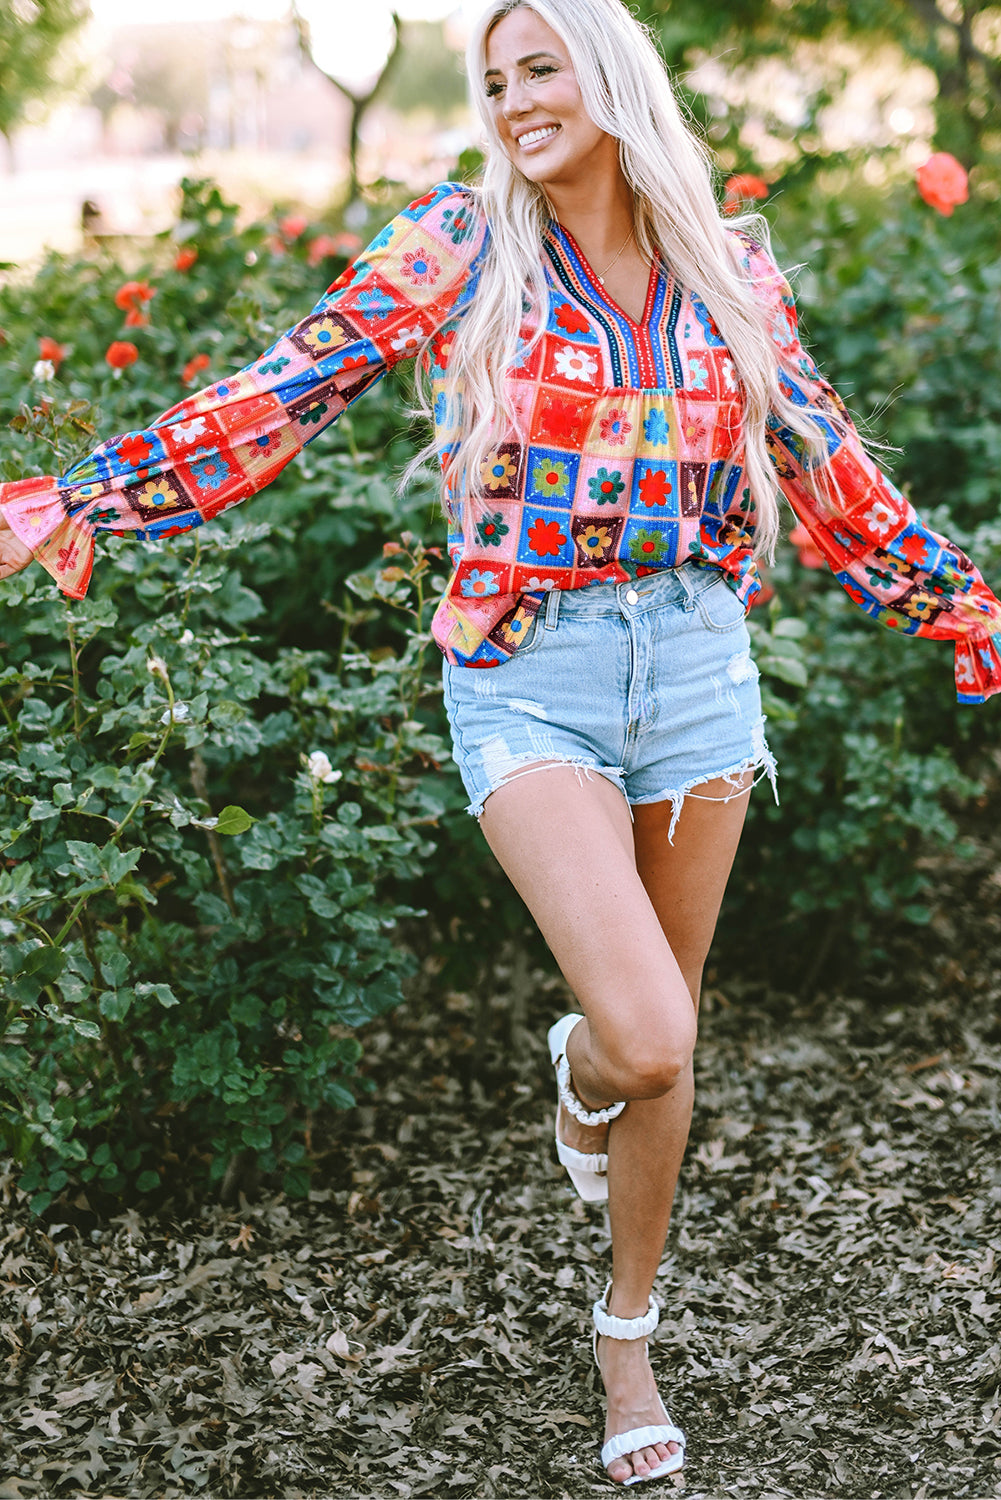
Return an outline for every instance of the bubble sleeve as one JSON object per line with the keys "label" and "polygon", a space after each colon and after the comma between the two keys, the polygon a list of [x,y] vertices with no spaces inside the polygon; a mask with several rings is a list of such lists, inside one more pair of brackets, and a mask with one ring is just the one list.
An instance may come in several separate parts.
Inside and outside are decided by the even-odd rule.
{"label": "bubble sleeve", "polygon": [[474,292],[486,239],[485,221],[472,192],[459,184],[443,183],[401,212],[323,295],[309,314],[242,370],[185,398],[142,430],[111,438],[60,478],[48,476],[0,484],[0,509],[11,529],[70,597],[85,596],[93,567],[94,532],[107,531],[155,541],[202,524],[268,485],[294,456],[399,361],[417,354],[428,337],[463,310]]}
{"label": "bubble sleeve", "polygon": [[813,474],[803,441],[776,417],[770,418],[766,440],[781,488],[839,583],[861,611],[898,633],[954,641],[956,688],[960,703],[980,703],[1001,690],[1001,605],[971,560],[955,544],[931,530],[908,501],[870,458],[842,402],[800,343],[795,304],[787,281],[762,247],[746,239],[748,267],[758,293],[770,311],[772,336],[782,356],[781,386],[789,399],[814,415],[827,443],[829,468],[835,482],[829,494]]}

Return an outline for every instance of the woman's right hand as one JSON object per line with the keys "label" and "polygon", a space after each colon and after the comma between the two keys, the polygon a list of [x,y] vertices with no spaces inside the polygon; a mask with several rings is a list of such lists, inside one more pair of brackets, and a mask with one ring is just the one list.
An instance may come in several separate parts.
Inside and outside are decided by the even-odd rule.
{"label": "woman's right hand", "polygon": [[24,569],[32,560],[33,554],[20,540],[11,529],[1,511],[0,514],[0,579],[4,579]]}

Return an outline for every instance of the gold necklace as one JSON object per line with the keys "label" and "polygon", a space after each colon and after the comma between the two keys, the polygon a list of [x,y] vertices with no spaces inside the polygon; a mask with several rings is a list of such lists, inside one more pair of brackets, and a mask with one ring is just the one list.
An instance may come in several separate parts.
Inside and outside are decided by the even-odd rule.
{"label": "gold necklace", "polygon": [[601,274],[595,272],[600,285],[604,286],[605,282],[605,278],[608,273],[614,266],[625,250],[628,244],[634,235],[634,226],[631,226],[626,238],[623,242],[613,259]]}

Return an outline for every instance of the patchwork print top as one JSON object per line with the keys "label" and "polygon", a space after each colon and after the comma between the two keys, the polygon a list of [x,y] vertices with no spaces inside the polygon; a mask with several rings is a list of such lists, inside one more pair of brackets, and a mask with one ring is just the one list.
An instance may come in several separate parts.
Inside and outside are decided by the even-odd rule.
{"label": "patchwork print top", "polygon": [[[509,391],[518,426],[499,436],[478,477],[482,496],[472,505],[459,487],[450,497],[454,523],[448,544],[454,571],[434,618],[434,636],[450,662],[481,668],[502,664],[517,649],[548,590],[630,579],[689,560],[720,568],[745,604],[760,587],[752,557],[754,513],[742,470],[741,394],[732,358],[704,304],[658,257],[652,265],[643,317],[637,323],[610,299],[568,232],[553,223],[543,248],[549,298],[543,337],[528,351],[534,325],[524,326],[522,352],[509,372]],[[87,590],[97,529],[157,539],[195,527],[267,485],[291,459],[396,362],[416,354],[429,337],[437,447],[444,463],[455,448],[462,400],[448,374],[451,334],[474,294],[490,231],[472,190],[446,182],[397,215],[299,323],[243,370],[184,399],[141,431],[113,438],[59,479],[50,476],[0,485],[0,511],[66,593],[80,598]],[[843,587],[863,611],[899,632],[954,640],[959,700],[976,703],[1001,690],[1001,606],[964,553],[930,529],[867,455],[840,402],[800,344],[790,287],[761,246],[742,238],[743,263],[769,313],[787,395],[812,413],[826,438],[835,499],[811,483],[802,441],[773,418],[767,440],[781,487]]]}

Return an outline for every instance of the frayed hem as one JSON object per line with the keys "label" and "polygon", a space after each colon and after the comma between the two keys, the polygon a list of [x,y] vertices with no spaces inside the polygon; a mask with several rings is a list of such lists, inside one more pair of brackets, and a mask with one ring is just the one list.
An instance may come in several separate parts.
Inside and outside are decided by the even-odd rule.
{"label": "frayed hem", "polygon": [[570,768],[575,771],[579,785],[590,779],[592,773],[607,779],[625,798],[624,767],[603,767],[579,757],[548,758],[540,760],[537,753],[526,752],[523,759],[536,763],[524,765],[506,774],[485,792],[481,800],[471,802],[465,809],[468,814],[478,820],[482,817],[486,802],[494,793],[513,781],[536,772],[560,768]]}
{"label": "frayed hem", "polygon": [[[766,745],[757,756],[747,758],[737,765],[724,770],[693,778],[679,789],[673,789],[635,800],[632,806],[646,806],[669,801],[673,807],[668,832],[668,842],[673,844],[674,836],[686,798],[693,797],[697,800],[727,804],[738,797],[746,795],[766,776],[770,784],[776,805],[780,805],[777,784],[777,766],[774,757]],[[715,780],[722,780],[732,788],[723,795],[702,796],[694,789]],[[749,772],[755,773],[753,779],[745,785],[739,785]]]}

